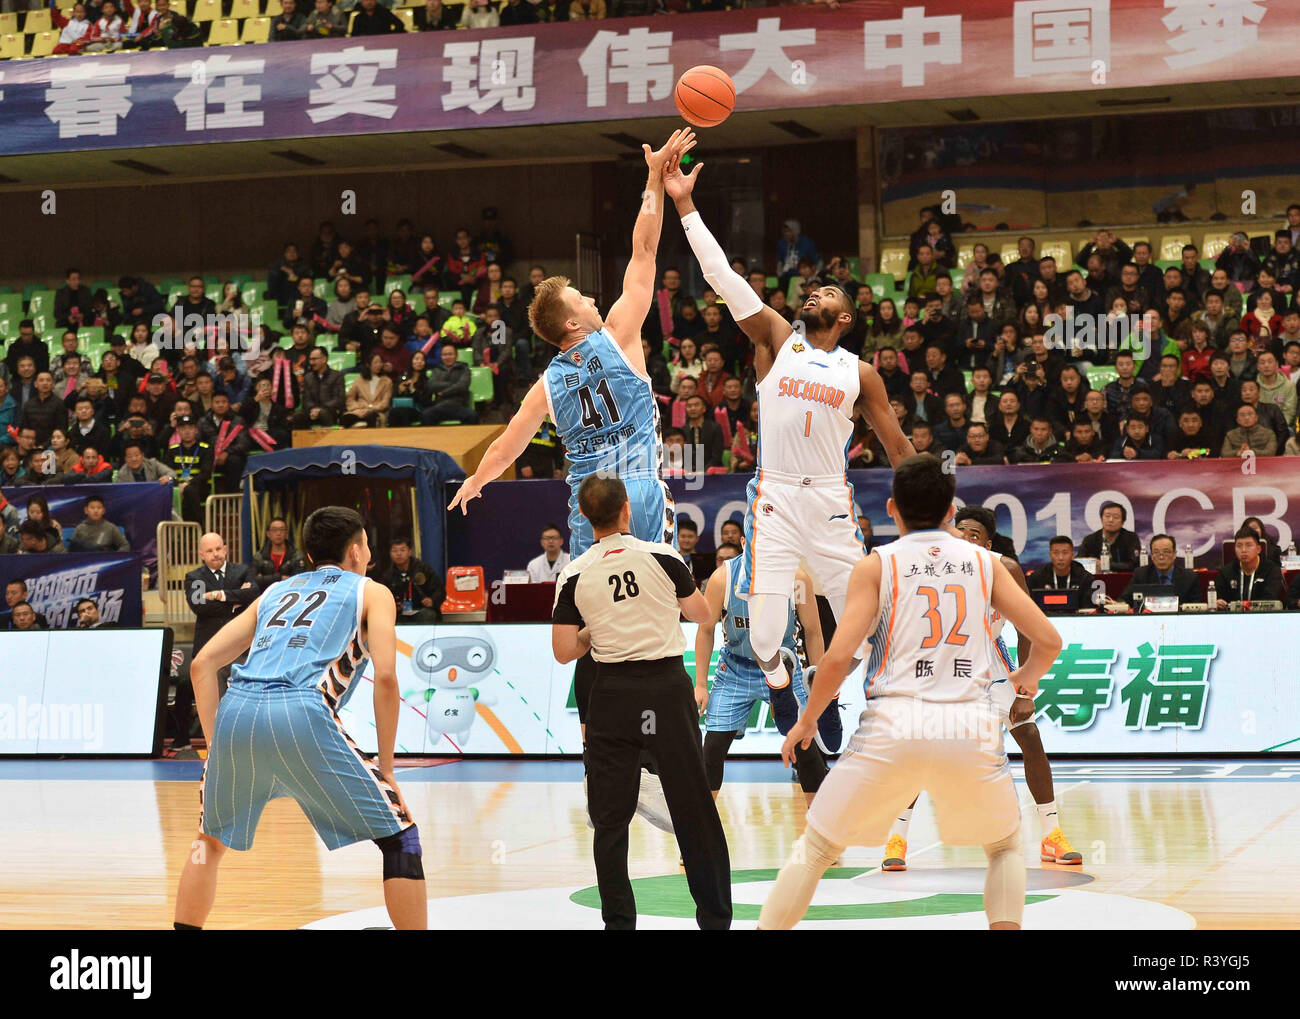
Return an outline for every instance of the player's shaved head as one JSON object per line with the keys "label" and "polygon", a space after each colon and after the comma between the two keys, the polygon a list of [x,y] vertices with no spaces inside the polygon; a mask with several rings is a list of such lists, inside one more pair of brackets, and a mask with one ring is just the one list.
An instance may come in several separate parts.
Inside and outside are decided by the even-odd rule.
{"label": "player's shaved head", "polygon": [[892,488],[892,501],[899,517],[909,530],[936,529],[947,516],[955,493],[955,474],[950,470],[945,470],[942,462],[931,453],[921,453],[906,458],[896,466]]}
{"label": "player's shaved head", "polygon": [[616,477],[597,474],[585,479],[579,487],[578,498],[580,510],[590,523],[594,531],[609,531],[617,528],[622,510],[629,503],[624,483]]}

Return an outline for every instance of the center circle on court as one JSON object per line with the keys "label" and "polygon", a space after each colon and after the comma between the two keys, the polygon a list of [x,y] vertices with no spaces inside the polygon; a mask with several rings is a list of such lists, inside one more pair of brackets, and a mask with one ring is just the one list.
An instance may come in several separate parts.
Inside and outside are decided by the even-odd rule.
{"label": "center circle on court", "polygon": [[[984,929],[983,898],[984,868],[916,869],[901,873],[885,873],[874,869],[843,867],[828,871],[801,926],[816,929]],[[1195,928],[1194,917],[1173,907],[1128,896],[1082,890],[1096,879],[1089,874],[1044,868],[1027,871],[1025,928],[1046,930],[1129,929],[1167,930]],[[522,929],[526,930],[597,929],[601,926],[598,890],[594,886],[546,888],[429,899],[430,929]],[[633,879],[640,927],[647,929],[693,929],[695,910],[683,873]],[[777,870],[733,870],[733,897],[736,929],[753,928]],[[306,925],[306,929],[345,930],[390,928],[384,906],[334,915]]]}

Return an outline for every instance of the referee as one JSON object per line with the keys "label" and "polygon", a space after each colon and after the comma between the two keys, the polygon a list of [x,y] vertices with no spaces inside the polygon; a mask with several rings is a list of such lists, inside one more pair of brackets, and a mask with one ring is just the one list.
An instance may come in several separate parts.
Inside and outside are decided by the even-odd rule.
{"label": "referee", "polygon": [[630,507],[625,487],[617,478],[594,475],[583,481],[578,492],[579,509],[592,525],[594,544],[560,574],[553,620],[553,647],[556,659],[565,664],[591,652],[598,668],[587,711],[588,807],[594,830],[594,855],[605,929],[636,929],[636,904],[627,868],[628,828],[637,806],[642,749],[649,754],[659,773],[701,929],[729,929],[732,917],[729,858],[724,834],[706,777],[692,683],[683,666],[684,641],[679,616],[701,625],[714,625],[710,609],[679,554],[667,544],[642,541],[630,535]]}

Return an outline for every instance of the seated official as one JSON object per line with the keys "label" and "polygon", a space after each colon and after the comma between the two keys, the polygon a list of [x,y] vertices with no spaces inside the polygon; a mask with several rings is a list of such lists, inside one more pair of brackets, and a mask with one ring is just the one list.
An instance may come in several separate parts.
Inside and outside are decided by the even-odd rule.
{"label": "seated official", "polygon": [[392,592],[398,609],[397,623],[409,624],[414,623],[433,624],[441,621],[441,607],[446,595],[445,586],[439,574],[428,565],[414,557],[410,538],[395,536],[390,545],[390,568],[375,578]]}
{"label": "seated official", "polygon": [[543,552],[527,564],[529,582],[534,584],[543,583],[554,583],[571,560],[569,553],[563,548],[563,536],[558,526],[549,523],[542,529],[540,542]]}
{"label": "seated official", "polygon": [[1050,562],[1029,574],[1026,581],[1030,590],[1045,589],[1049,588],[1059,590],[1078,589],[1089,590],[1095,577],[1075,560],[1073,544],[1069,536],[1057,535],[1050,540],[1049,545]]}
{"label": "seated official", "polygon": [[1154,585],[1169,586],[1179,599],[1180,604],[1201,602],[1203,599],[1198,575],[1177,562],[1177,549],[1174,539],[1166,534],[1158,534],[1152,538],[1150,546],[1150,564],[1136,569],[1120,600],[1133,606],[1133,589],[1142,585]]}
{"label": "seated official", "polygon": [[1140,546],[1136,533],[1122,527],[1126,521],[1127,509],[1116,502],[1105,502],[1101,508],[1101,528],[1085,537],[1079,546],[1078,556],[1096,558],[1100,564],[1103,549],[1109,549],[1110,562],[1109,567],[1111,571],[1122,571],[1134,569],[1139,558]]}
{"label": "seated official", "polygon": [[1263,548],[1256,533],[1244,525],[1234,536],[1236,560],[1219,570],[1216,580],[1217,609],[1226,609],[1232,602],[1284,601],[1283,574],[1280,566],[1277,562],[1262,555]]}

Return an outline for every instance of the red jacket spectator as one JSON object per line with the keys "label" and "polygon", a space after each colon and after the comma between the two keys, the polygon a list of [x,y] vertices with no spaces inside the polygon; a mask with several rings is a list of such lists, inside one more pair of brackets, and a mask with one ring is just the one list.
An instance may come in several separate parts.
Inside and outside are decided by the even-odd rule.
{"label": "red jacket spectator", "polygon": [[1213,347],[1207,346],[1198,349],[1194,346],[1190,346],[1183,352],[1181,368],[1183,376],[1193,383],[1201,379],[1210,380],[1210,360],[1215,351]]}

